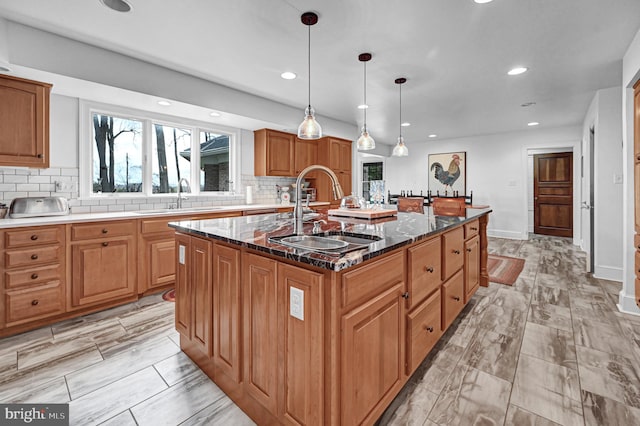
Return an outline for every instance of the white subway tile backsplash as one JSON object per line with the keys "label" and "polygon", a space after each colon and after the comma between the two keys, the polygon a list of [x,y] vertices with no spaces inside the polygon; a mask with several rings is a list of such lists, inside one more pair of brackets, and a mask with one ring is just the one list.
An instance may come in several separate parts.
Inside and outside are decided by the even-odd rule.
{"label": "white subway tile backsplash", "polygon": [[4,183],[24,183],[24,184],[28,183],[28,176],[26,175],[7,175],[3,178]]}
{"label": "white subway tile backsplash", "polygon": [[49,168],[47,169],[40,169],[39,175],[55,176],[60,176],[61,172],[60,174],[61,170],[58,168]]}
{"label": "white subway tile backsplash", "polygon": [[71,209],[71,213],[91,213],[91,207],[89,206],[72,206]]}
{"label": "white subway tile backsplash", "polygon": [[20,183],[16,183],[16,190],[19,191],[36,191],[36,192],[40,190],[40,188],[39,184]]}
{"label": "white subway tile backsplash", "polygon": [[63,176],[79,176],[79,169],[75,168],[62,168],[60,174]]}
{"label": "white subway tile backsplash", "polygon": [[108,207],[108,211],[111,212],[120,212],[125,210],[124,207],[126,206],[122,205],[109,205]]}
{"label": "white subway tile backsplash", "polygon": [[107,206],[91,206],[90,208],[90,212],[93,213],[104,213],[109,211],[109,207]]}
{"label": "white subway tile backsplash", "polygon": [[107,198],[109,199],[100,199],[99,201],[99,205],[104,206],[112,205],[116,205],[116,200],[111,198]]}
{"label": "white subway tile backsplash", "polygon": [[50,192],[30,191],[32,192],[28,192],[28,197],[46,197],[50,196]]}
{"label": "white subway tile backsplash", "polygon": [[[40,183],[39,186],[39,190],[42,192],[46,192],[50,193],[55,192],[55,184],[47,183]],[[56,195],[58,196],[62,196],[68,198],[70,198],[71,194],[69,193],[58,193]]]}
{"label": "white subway tile backsplash", "polygon": [[28,177],[28,182],[31,183],[41,183],[39,184],[51,183],[51,178],[52,177],[48,176],[33,175]]}
{"label": "white subway tile backsplash", "polygon": [[12,183],[0,183],[0,192],[15,192],[16,190],[16,184]]}

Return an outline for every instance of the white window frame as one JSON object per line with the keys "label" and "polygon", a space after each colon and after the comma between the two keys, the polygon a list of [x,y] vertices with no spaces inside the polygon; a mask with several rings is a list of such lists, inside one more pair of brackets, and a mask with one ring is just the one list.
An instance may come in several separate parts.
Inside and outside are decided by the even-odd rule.
{"label": "white window frame", "polygon": [[[235,188],[239,181],[240,175],[240,141],[241,129],[184,118],[171,116],[119,106],[106,104],[80,99],[79,110],[79,193],[80,199],[139,198],[145,197],[152,198],[158,198],[175,196],[170,193],[152,193],[152,153],[153,123],[190,130],[192,159],[197,157],[198,161],[191,161],[191,179],[197,178],[196,182],[190,182],[191,188],[191,196],[229,196],[235,194]],[[93,193],[93,163],[94,149],[92,118],[93,113],[109,115],[141,121],[143,130],[142,141],[142,192],[130,193],[121,192],[109,193]],[[229,139],[229,178],[230,182],[229,191],[200,191],[200,133],[203,131],[227,135]]]}

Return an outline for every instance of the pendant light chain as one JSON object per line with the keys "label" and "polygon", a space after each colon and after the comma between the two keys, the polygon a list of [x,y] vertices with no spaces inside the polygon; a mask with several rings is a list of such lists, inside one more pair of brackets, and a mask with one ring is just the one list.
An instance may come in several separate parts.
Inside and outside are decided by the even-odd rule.
{"label": "pendant light chain", "polygon": [[308,104],[309,108],[311,107],[311,103],[310,96],[311,91],[310,87],[311,83],[311,62],[310,47],[311,49],[310,34],[311,27],[309,24],[308,29],[308,100]]}
{"label": "pendant light chain", "polygon": [[367,87],[366,80],[367,73],[366,72],[366,61],[364,61],[364,106],[365,104],[364,113],[364,130],[367,131],[366,122],[368,105],[367,103],[366,92],[367,94],[366,87]]}
{"label": "pendant light chain", "polygon": [[402,83],[400,83],[399,86],[400,91],[399,102],[399,125],[400,123],[399,130],[399,136],[402,137]]}

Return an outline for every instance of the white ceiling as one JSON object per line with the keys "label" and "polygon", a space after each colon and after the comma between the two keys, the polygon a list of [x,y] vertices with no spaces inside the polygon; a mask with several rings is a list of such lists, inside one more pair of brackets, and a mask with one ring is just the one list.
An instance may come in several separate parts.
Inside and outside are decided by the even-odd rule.
{"label": "white ceiling", "polygon": [[[436,133],[440,139],[527,129],[527,121],[539,121],[544,128],[580,124],[596,90],[621,84],[621,59],[640,26],[640,0],[499,0],[479,5],[470,0],[323,0],[183,0],[175,2],[152,0],[129,0],[134,9],[126,15],[106,9],[98,0],[0,0],[1,17],[122,53],[300,108],[300,120],[307,102],[307,27],[300,22],[300,13],[311,10],[319,14],[319,23],[311,28],[311,103],[319,114],[362,126],[362,111],[356,108],[363,99],[363,69],[357,54],[370,51],[374,58],[368,63],[367,120],[370,132],[379,143],[394,144],[399,130],[397,77],[408,78],[403,87],[403,120],[412,124],[402,130],[406,143],[427,143],[429,133]],[[517,64],[530,68],[530,72],[512,78],[505,73]],[[287,81],[279,78],[283,70],[298,73],[297,80]],[[535,102],[534,107],[520,107],[525,102]]]}

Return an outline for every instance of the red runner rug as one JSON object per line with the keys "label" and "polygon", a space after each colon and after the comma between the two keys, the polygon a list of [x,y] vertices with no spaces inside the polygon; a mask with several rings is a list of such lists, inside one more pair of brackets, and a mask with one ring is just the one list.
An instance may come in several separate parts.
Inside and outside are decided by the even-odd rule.
{"label": "red runner rug", "polygon": [[525,261],[524,259],[488,254],[487,268],[490,282],[494,282],[509,285],[513,285],[524,268]]}

